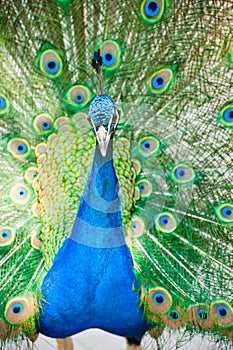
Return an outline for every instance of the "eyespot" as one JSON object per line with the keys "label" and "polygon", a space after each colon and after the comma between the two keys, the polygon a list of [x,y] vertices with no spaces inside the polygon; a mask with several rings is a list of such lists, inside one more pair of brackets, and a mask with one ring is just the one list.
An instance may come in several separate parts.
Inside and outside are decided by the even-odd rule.
{"label": "eyespot", "polygon": [[83,85],[76,85],[74,86],[68,90],[67,95],[67,101],[69,105],[69,107],[73,110],[77,110],[81,108],[82,108],[88,104],[91,98],[91,93],[89,89]]}
{"label": "eyespot", "polygon": [[41,143],[37,145],[36,144],[35,150],[35,154],[37,158],[41,155],[46,153],[47,146],[45,142],[43,142]]}
{"label": "eyespot", "polygon": [[174,231],[177,227],[176,219],[175,218],[171,213],[167,212],[162,212],[164,213],[159,214],[156,219],[155,221],[156,229],[159,231],[166,233],[170,233]]}
{"label": "eyespot", "polygon": [[152,192],[152,184],[147,180],[141,180],[137,182],[137,185],[139,189],[141,196],[142,197],[146,198],[150,196]]}
{"label": "eyespot", "polygon": [[219,122],[223,124],[225,126],[229,128],[233,128],[233,103],[232,103],[226,105],[220,110],[218,118],[217,118]]}
{"label": "eyespot", "polygon": [[209,306],[205,304],[195,304],[197,305],[190,306],[187,313],[187,320],[192,326],[199,327],[206,329],[212,329],[213,327],[213,322],[212,318],[210,314]]}
{"label": "eyespot", "polygon": [[220,318],[224,318],[227,317],[228,313],[228,309],[225,305],[221,305],[217,307],[216,312],[217,310],[217,314]]}
{"label": "eyespot", "polygon": [[152,74],[152,75],[149,80],[149,88],[151,93],[156,94],[160,94],[166,91],[170,85],[174,77],[174,73],[173,73],[172,69],[168,68],[164,68]]}
{"label": "eyespot", "polygon": [[131,229],[133,233],[134,237],[138,237],[142,235],[143,235],[145,226],[144,223],[144,221],[139,217],[136,216],[132,219],[131,224]]}
{"label": "eyespot", "polygon": [[6,96],[0,93],[0,115],[2,115],[6,114],[9,110],[9,105],[10,107],[9,101]]}
{"label": "eyespot", "polygon": [[1,227],[0,230],[0,247],[3,247],[11,245],[13,242],[15,237],[15,233],[12,228],[8,227]]}
{"label": "eyespot", "polygon": [[220,205],[219,205],[214,208],[216,214],[219,220],[224,223],[233,223],[233,204],[231,203],[225,203]]}
{"label": "eyespot", "polygon": [[172,180],[176,183],[180,185],[185,184],[189,184],[194,182],[196,178],[196,174],[193,168],[187,165],[183,164],[178,164],[172,169],[170,175]]}
{"label": "eyespot", "polygon": [[165,325],[171,329],[175,330],[184,326],[185,324],[185,318],[179,307],[176,307],[168,311],[168,313],[164,315],[161,315],[161,320]]}
{"label": "eyespot", "polygon": [[39,250],[41,246],[41,241],[38,237],[38,236],[37,232],[34,232],[31,237],[31,244],[34,249],[38,249]]}
{"label": "eyespot", "polygon": [[172,304],[172,298],[170,294],[166,289],[158,287],[156,287],[149,290],[148,298],[149,306],[152,312],[162,314],[167,313],[170,308]]}
{"label": "eyespot", "polygon": [[28,297],[19,297],[13,298],[10,300],[8,302],[5,309],[5,317],[7,321],[11,324],[18,324],[22,323],[32,316],[35,312],[35,308],[33,299],[31,295],[26,296]]}
{"label": "eyespot", "polygon": [[47,114],[45,114],[43,113],[36,116],[33,122],[33,126],[36,131],[42,134],[47,134],[50,132],[51,132],[53,125],[53,121],[52,117]]}
{"label": "eyespot", "polygon": [[37,172],[37,168],[35,167],[29,167],[25,172],[24,177],[26,181],[30,184],[32,184],[33,180],[37,177],[38,173]]}
{"label": "eyespot", "polygon": [[168,314],[169,318],[174,321],[178,321],[180,318],[180,312],[177,312],[179,311],[172,309],[174,310],[171,310]]}
{"label": "eyespot", "polygon": [[161,147],[160,148],[161,144],[160,142],[156,137],[152,137],[145,137],[141,138],[138,142],[138,146],[140,153],[147,157],[160,151]]}
{"label": "eyespot", "polygon": [[233,325],[233,311],[230,305],[226,301],[222,300],[220,300],[213,302],[211,305],[211,313],[214,320],[218,325],[227,327]]}
{"label": "eyespot", "polygon": [[199,320],[204,321],[208,320],[209,318],[209,314],[208,310],[204,309],[200,308],[202,309],[198,309],[196,314],[199,319]]}
{"label": "eyespot", "polygon": [[164,12],[166,0],[149,1],[151,0],[143,0],[141,4],[140,11],[142,18],[147,24],[152,24],[156,23],[161,20]]}
{"label": "eyespot", "polygon": [[27,157],[30,151],[30,148],[28,143],[26,140],[18,138],[13,138],[15,139],[10,140],[7,145],[7,148],[12,154],[15,158],[23,158]]}
{"label": "eyespot", "polygon": [[61,56],[56,49],[48,49],[44,51],[40,54],[39,61],[39,67],[41,72],[46,76],[52,79],[56,79],[57,78],[62,74],[63,68],[63,61]]}
{"label": "eyespot", "polygon": [[18,204],[24,205],[25,204],[29,201],[30,197],[30,191],[25,185],[21,184],[17,184],[12,187],[10,191],[10,197],[12,201]]}
{"label": "eyespot", "polygon": [[119,44],[117,42],[110,40],[108,40],[104,42],[101,47],[101,54],[102,58],[103,66],[104,69],[110,71],[115,69],[118,68],[119,64],[120,64],[121,52]]}

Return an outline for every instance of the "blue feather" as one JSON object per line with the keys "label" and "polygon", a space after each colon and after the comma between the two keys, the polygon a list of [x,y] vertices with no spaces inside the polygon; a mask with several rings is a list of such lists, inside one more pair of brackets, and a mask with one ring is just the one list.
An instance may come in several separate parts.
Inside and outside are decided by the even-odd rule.
{"label": "blue feather", "polygon": [[138,283],[134,274],[132,258],[129,250],[125,243],[124,234],[121,221],[121,206],[117,191],[118,182],[113,165],[112,156],[112,140],[109,145],[106,157],[102,157],[97,145],[93,164],[83,194],[70,238],[66,240],[56,256],[53,266],[44,280],[42,290],[45,300],[42,306],[40,322],[40,332],[51,337],[66,337],[89,328],[100,328],[115,334],[127,337],[142,337],[148,327],[143,315],[143,310],[140,306],[140,293],[133,290]]}

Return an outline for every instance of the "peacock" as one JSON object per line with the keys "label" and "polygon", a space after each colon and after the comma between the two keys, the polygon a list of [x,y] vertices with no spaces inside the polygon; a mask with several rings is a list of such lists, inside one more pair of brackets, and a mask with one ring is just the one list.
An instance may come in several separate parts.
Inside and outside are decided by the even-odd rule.
{"label": "peacock", "polygon": [[[231,349],[233,336],[232,278],[233,198],[233,49],[232,42],[233,0],[49,0],[0,0],[0,183],[1,193],[0,218],[0,349],[7,349],[12,343],[19,344],[26,339],[28,348],[32,348],[38,333],[58,339],[59,349],[72,349],[70,337],[87,329],[96,328],[128,338],[128,346],[138,346],[146,333],[155,339],[159,349],[169,349],[160,341],[165,333],[170,337],[174,333],[189,342],[196,334],[207,335],[222,349]],[[183,344],[177,339],[175,349]]]}

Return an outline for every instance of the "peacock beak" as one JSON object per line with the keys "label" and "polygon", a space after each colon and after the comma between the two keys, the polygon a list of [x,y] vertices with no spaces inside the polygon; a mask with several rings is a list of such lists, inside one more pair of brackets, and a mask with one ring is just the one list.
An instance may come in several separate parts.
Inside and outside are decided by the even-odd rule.
{"label": "peacock beak", "polygon": [[102,125],[96,129],[96,135],[97,141],[99,145],[100,151],[103,157],[105,157],[107,152],[108,145],[111,137],[112,132],[111,132]]}

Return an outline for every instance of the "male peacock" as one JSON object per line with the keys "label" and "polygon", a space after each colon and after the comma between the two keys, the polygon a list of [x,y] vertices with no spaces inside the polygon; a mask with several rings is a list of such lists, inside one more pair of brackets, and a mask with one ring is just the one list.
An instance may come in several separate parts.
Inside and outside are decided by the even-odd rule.
{"label": "male peacock", "polygon": [[[25,338],[33,339],[38,331],[53,338],[66,338],[85,329],[96,327],[129,338],[129,343],[139,342],[147,330],[159,341],[161,333],[176,330],[182,335],[209,334],[225,349],[229,347],[233,334],[232,283],[233,172],[232,167],[233,93],[232,0],[159,0],[155,1],[87,0],[0,0],[0,184],[1,188],[0,269],[0,337],[2,350],[11,342]],[[89,63],[95,51],[93,67]]]}

